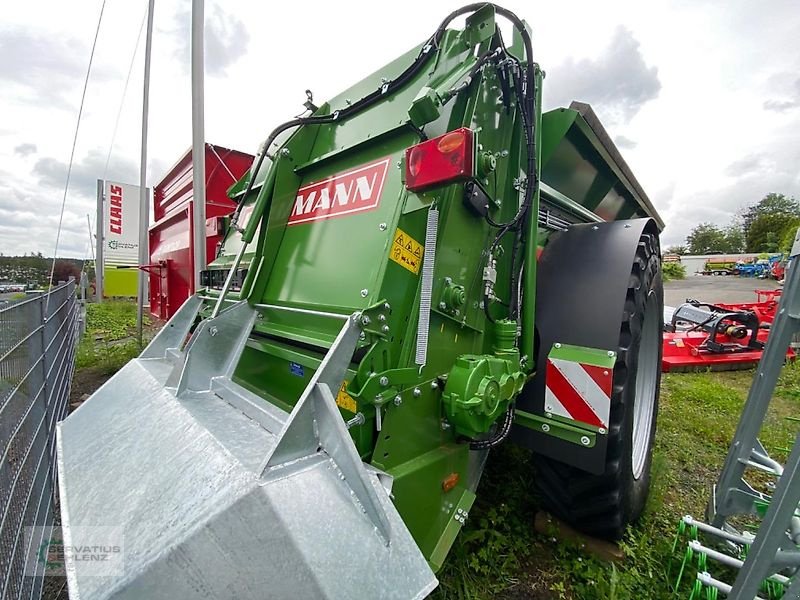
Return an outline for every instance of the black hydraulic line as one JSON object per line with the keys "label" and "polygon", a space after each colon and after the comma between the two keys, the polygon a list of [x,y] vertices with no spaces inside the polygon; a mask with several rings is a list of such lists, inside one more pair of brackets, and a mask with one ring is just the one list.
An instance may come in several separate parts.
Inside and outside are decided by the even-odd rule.
{"label": "black hydraulic line", "polygon": [[436,32],[421,49],[419,54],[412,64],[395,79],[384,84],[366,96],[346,107],[335,111],[329,115],[324,115],[295,118],[280,125],[273,130],[263,144],[263,150],[259,155],[253,168],[245,190],[232,218],[232,225],[238,224],[238,219],[246,199],[252,191],[255,181],[272,144],[278,135],[289,129],[304,125],[326,124],[345,120],[364,110],[380,100],[403,86],[419,72],[429,58],[433,56],[444,33],[445,28],[449,20],[445,19]]}
{"label": "black hydraulic line", "polygon": [[[533,60],[532,43],[524,24],[511,12],[495,6],[497,12],[511,21],[519,31],[524,44],[527,62],[523,78],[513,77],[517,100],[521,101],[520,112],[522,118],[527,152],[527,163],[524,199],[519,211],[511,221],[500,228],[491,246],[489,253],[490,258],[504,235],[510,231],[515,231],[515,240],[512,252],[512,295],[509,313],[512,318],[517,318],[519,310],[518,300],[519,278],[520,271],[516,270],[515,262],[520,243],[530,243],[530,240],[523,240],[519,225],[524,225],[527,219],[531,218],[530,211],[534,196],[539,186],[539,182],[536,170],[536,135],[535,124],[536,114],[535,109],[536,91],[535,66]],[[514,403],[507,410],[505,418],[498,432],[491,439],[471,442],[470,449],[479,450],[492,448],[502,443],[509,436],[514,420]],[[484,293],[484,310],[488,320],[494,322],[490,314],[487,297]]]}
{"label": "black hydraulic line", "polygon": [[424,131],[423,127],[418,127],[412,123],[410,122],[407,124],[416,132],[419,137],[421,142],[427,141],[429,139],[427,135]]}
{"label": "black hydraulic line", "polygon": [[[367,108],[384,97],[400,88],[417,75],[438,48],[447,26],[451,21],[463,14],[477,11],[491,3],[475,3],[459,8],[448,15],[441,23],[433,35],[422,47],[419,54],[412,64],[395,79],[388,82],[354,103],[329,115],[314,116],[297,118],[286,122],[275,128],[268,137],[257,159],[241,201],[237,207],[231,223],[236,225],[245,200],[252,190],[256,178],[271,145],[280,133],[297,126],[329,123],[345,120]],[[528,85],[535,86],[532,56],[532,43],[522,21],[513,13],[496,5],[492,5],[497,12],[512,22],[519,31],[524,43],[527,57]],[[535,147],[529,141],[534,137],[529,135],[526,129],[526,137],[528,141],[528,180],[535,179]],[[532,116],[536,94],[526,89],[523,113],[529,111]],[[525,206],[529,205],[532,198],[532,190],[526,190]]]}
{"label": "black hydraulic line", "polygon": [[[490,219],[490,223],[501,229],[498,233],[492,245],[492,251],[500,242],[503,236],[510,231],[514,231],[515,235],[512,248],[511,267],[511,294],[509,316],[513,319],[517,319],[519,312],[519,271],[517,268],[517,261],[521,244],[523,243],[522,238],[521,226],[530,206],[523,205],[513,219],[507,223],[503,224],[494,224]],[[523,122],[523,127],[526,137],[526,144],[528,140],[528,119],[522,106],[520,106],[520,111]],[[522,90],[518,79],[512,76],[513,83],[515,86],[515,95],[519,106],[519,100],[522,95]]]}
{"label": "black hydraulic line", "polygon": [[[536,169],[535,119],[536,83],[531,40],[523,22],[511,11],[490,3],[475,3],[459,8],[448,15],[441,23],[431,38],[423,45],[417,58],[395,79],[386,83],[351,105],[326,115],[295,118],[276,127],[267,138],[251,172],[246,188],[232,218],[231,227],[238,229],[238,219],[245,202],[252,191],[256,178],[275,139],[286,130],[299,126],[341,122],[359,113],[405,85],[408,81],[414,78],[435,53],[449,23],[460,15],[474,12],[491,4],[497,13],[509,20],[519,32],[522,39],[527,60],[523,77],[515,77],[517,100],[520,104],[527,154],[526,182],[523,203],[512,221],[501,225],[489,252],[489,260],[505,234],[514,229],[517,238],[521,237],[519,225],[524,224],[539,184]],[[510,433],[514,417],[514,406],[512,402],[498,432],[491,439],[472,442],[469,447],[476,450],[491,448],[503,442]],[[465,85],[459,86],[455,93],[467,87],[478,70],[491,58],[498,54],[486,52],[471,70]],[[489,321],[496,322],[490,315],[488,295],[484,294],[484,310]],[[521,61],[506,51],[502,43],[502,37],[498,32],[505,55],[521,66]],[[515,294],[511,301],[515,312],[519,311]],[[512,289],[519,285],[512,280]],[[518,274],[512,271],[512,278],[517,278]],[[515,238],[515,249],[519,242]]]}
{"label": "black hydraulic line", "polygon": [[482,450],[494,448],[504,442],[510,433],[512,428],[514,416],[514,405],[512,402],[507,409],[503,422],[500,427],[491,438],[483,440],[474,440],[470,442],[470,450]]}
{"label": "black hydraulic line", "polygon": [[[453,12],[441,23],[432,37],[423,45],[417,58],[395,79],[384,84],[366,96],[346,107],[338,110],[329,115],[323,115],[295,118],[280,125],[273,130],[264,144],[264,149],[257,159],[255,168],[251,170],[251,176],[244,194],[243,199],[251,192],[255,179],[272,144],[277,136],[285,130],[302,125],[325,124],[339,121],[343,121],[367,108],[384,97],[400,88],[417,74],[425,64],[429,58],[433,56],[444,34],[447,25],[458,16],[466,12],[471,12],[486,5],[484,4],[472,4]],[[237,206],[236,218],[240,212]]]}
{"label": "black hydraulic line", "polygon": [[[498,235],[494,245],[495,246],[499,243],[500,239],[509,231],[513,229],[518,229],[519,224],[521,223],[531,203],[528,198],[530,185],[526,185],[525,198],[522,205],[517,213],[511,220],[506,223],[495,223],[490,217],[486,217],[487,221],[491,225],[502,230]],[[524,107],[519,101],[523,96],[523,87],[518,77],[511,75],[515,90],[515,94],[523,123],[523,129],[526,139],[526,147],[529,146],[530,135],[529,130],[530,116],[526,114]]]}
{"label": "black hydraulic line", "polygon": [[516,320],[519,313],[519,302],[520,280],[519,273],[523,266],[517,264],[521,253],[522,240],[518,230],[512,247],[511,264],[511,295],[509,309],[509,318]]}
{"label": "black hydraulic line", "polygon": [[[485,220],[492,226],[499,229],[489,249],[489,256],[492,256],[505,235],[511,231],[515,232],[515,237],[512,252],[511,279],[511,294],[509,310],[509,316],[513,319],[517,319],[519,312],[519,271],[516,264],[522,242],[523,244],[521,226],[527,217],[532,204],[533,194],[538,183],[535,167],[535,132],[533,125],[535,118],[535,114],[528,114],[529,107],[533,105],[528,103],[524,82],[511,73],[511,83],[514,87],[517,101],[523,123],[523,127],[528,155],[528,166],[524,200],[519,210],[511,220],[505,223],[498,223],[494,221],[486,214]],[[496,322],[489,310],[489,296],[484,293],[484,311],[487,318],[492,324]],[[527,32],[523,27],[524,37],[528,38]],[[529,65],[533,62],[529,55],[528,59]],[[503,49],[502,36],[499,35]],[[532,91],[529,87],[528,94]]]}
{"label": "black hydraulic line", "polygon": [[491,323],[495,325],[496,321],[490,312],[490,299],[488,294],[483,293],[483,305],[484,313],[487,319]]}
{"label": "black hydraulic line", "polygon": [[476,74],[490,61],[499,57],[502,51],[501,48],[493,49],[489,49],[480,56],[461,83],[444,93],[442,97],[442,105],[446,104],[460,92],[468,88]]}

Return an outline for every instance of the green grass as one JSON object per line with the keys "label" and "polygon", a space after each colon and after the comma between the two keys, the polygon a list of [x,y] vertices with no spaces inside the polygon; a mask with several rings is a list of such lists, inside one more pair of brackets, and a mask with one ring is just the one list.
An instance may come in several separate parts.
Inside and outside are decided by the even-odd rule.
{"label": "green grass", "polygon": [[[532,479],[531,453],[508,444],[492,452],[466,527],[457,539],[443,570],[438,575],[441,584],[432,597],[442,600],[491,598],[551,600],[647,599],[664,600],[689,597],[685,585],[677,597],[672,590],[677,565],[672,547],[678,520],[687,513],[702,519],[712,484],[718,475],[753,376],[753,371],[673,374],[663,376],[650,498],[644,516],[628,533],[621,546],[626,558],[616,566],[593,558],[575,544],[562,542],[533,531],[534,517],[540,506]],[[140,352],[134,339],[136,315],[135,304],[128,302],[110,302],[88,306],[87,332],[79,346],[77,367],[111,374]],[[790,446],[794,430],[786,416],[800,416],[800,365],[785,366],[760,439],[778,460],[785,461],[785,453],[778,449]]]}
{"label": "green grass", "polygon": [[[135,331],[137,311],[135,301],[112,300],[101,303],[91,303],[87,305],[87,333],[97,337],[101,337],[106,341],[116,341],[134,335]],[[147,314],[144,321],[148,320]]]}
{"label": "green grass", "polygon": [[[615,566],[591,557],[574,544],[559,542],[533,531],[534,517],[540,506],[533,487],[530,454],[517,448],[504,447],[492,453],[469,520],[439,577],[442,584],[434,596],[441,599],[488,598],[518,598],[572,600],[635,599],[665,600],[690,596],[685,584],[677,597],[672,590],[676,567],[672,550],[678,520],[687,513],[702,519],[712,486],[718,476],[752,379],[753,371],[673,374],[663,377],[650,499],[642,519],[628,533],[621,545],[625,559]],[[787,459],[782,449],[790,446],[796,428],[784,417],[800,415],[800,365],[788,365],[784,368],[760,440],[779,461]]]}
{"label": "green grass", "polygon": [[[76,369],[95,369],[103,373],[110,374],[115,372],[131,359],[140,353],[140,349],[134,337],[136,333],[136,302],[117,300],[100,303],[87,304],[87,323],[86,332],[79,344],[76,359]],[[150,321],[145,315],[145,326]]]}

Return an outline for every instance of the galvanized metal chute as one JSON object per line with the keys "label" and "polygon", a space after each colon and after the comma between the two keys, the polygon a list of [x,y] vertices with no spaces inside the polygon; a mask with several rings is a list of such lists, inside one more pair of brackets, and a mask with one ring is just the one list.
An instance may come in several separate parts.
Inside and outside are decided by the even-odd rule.
{"label": "galvanized metal chute", "polygon": [[184,346],[204,300],[194,295],[145,350],[58,427],[58,454],[65,544],[76,546],[91,543],[85,525],[116,525],[123,531],[124,573],[120,576],[87,576],[73,559],[66,561],[71,594],[84,599],[185,597],[189,589],[196,598],[343,597],[422,598],[436,586],[436,579],[390,500],[391,478],[362,463],[336,407],[332,391],[339,389],[360,333],[360,314],[350,316],[290,415],[230,379],[256,318],[256,311],[243,301],[200,323]]}

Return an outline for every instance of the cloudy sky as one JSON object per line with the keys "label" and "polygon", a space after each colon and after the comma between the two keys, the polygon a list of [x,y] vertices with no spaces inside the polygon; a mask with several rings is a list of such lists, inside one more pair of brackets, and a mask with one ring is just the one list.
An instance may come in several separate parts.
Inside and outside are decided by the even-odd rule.
{"label": "cloudy sky", "polygon": [[[666,222],[664,245],[682,242],[692,225],[704,220],[726,226],[734,212],[773,191],[800,197],[800,54],[797,50],[800,10],[794,0],[722,0],[525,2],[510,0],[504,4],[532,24],[536,58],[546,71],[544,108],[568,104],[574,98],[592,104]],[[206,140],[252,153],[274,125],[302,111],[305,88],[313,89],[317,101],[329,98],[429,36],[442,17],[464,2],[420,0],[397,2],[324,2],[283,3],[252,0],[206,2]],[[11,254],[36,251],[52,256],[74,126],[101,0],[7,2],[0,25],[0,252]],[[123,89],[146,8],[146,0],[107,0],[86,101],[66,208],[59,255],[82,257],[88,252],[86,214],[94,211],[95,180],[101,178],[138,182],[143,39],[139,46],[126,96]],[[156,0],[148,175],[148,184],[156,183],[191,143],[189,60],[189,0]],[[109,149],[121,101],[121,119],[109,160]]]}

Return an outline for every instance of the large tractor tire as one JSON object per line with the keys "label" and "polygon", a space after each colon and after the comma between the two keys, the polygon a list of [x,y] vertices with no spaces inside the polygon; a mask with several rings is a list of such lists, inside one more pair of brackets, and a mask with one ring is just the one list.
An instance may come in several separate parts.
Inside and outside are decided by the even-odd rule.
{"label": "large tractor tire", "polygon": [[605,472],[600,475],[594,475],[544,456],[536,455],[537,485],[546,509],[579,530],[596,537],[615,540],[622,537],[627,526],[641,515],[648,495],[658,404],[662,350],[663,288],[657,235],[645,231],[640,238],[631,270],[620,330],[617,356],[614,370]]}

